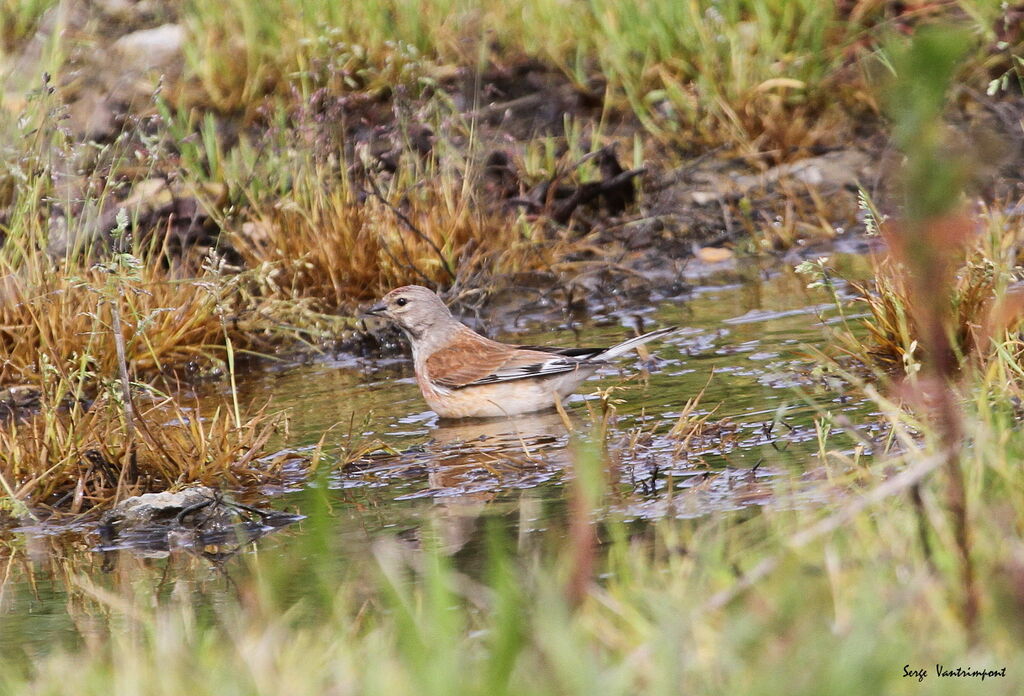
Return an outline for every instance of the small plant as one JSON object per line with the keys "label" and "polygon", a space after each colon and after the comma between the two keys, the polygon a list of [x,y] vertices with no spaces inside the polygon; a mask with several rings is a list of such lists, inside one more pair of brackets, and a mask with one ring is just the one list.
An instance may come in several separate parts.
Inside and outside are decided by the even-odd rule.
{"label": "small plant", "polygon": [[[950,292],[947,299],[950,322],[950,349],[958,366],[967,361],[983,363],[995,356],[993,340],[1016,328],[1022,318],[1016,309],[1019,302],[1015,293],[1007,290],[1017,282],[1019,273],[1014,256],[1018,238],[1024,230],[1007,222],[1002,214],[991,209],[975,223],[965,221],[964,235],[974,240],[965,251],[949,247],[950,267],[947,271]],[[852,281],[848,284],[857,294],[852,311],[861,306],[867,309],[867,316],[856,322],[867,331],[868,342],[853,325],[854,319],[845,319],[836,337],[841,350],[866,365],[878,364],[887,369],[898,371],[901,365],[915,365],[928,358],[924,348],[921,318],[915,311],[913,289],[909,283],[908,269],[903,258],[889,254],[873,254],[871,258],[872,279],[868,281]],[[813,277],[812,286],[827,286],[835,290],[834,282],[841,279],[820,260],[802,263],[796,270]],[[882,223],[882,235],[888,238],[889,225]],[[844,303],[836,293],[836,303]],[[982,232],[987,224],[988,233]]]}

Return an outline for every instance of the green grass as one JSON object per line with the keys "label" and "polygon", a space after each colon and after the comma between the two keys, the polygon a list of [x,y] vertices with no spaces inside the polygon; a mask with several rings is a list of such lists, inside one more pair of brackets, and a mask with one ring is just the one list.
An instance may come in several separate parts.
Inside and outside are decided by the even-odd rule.
{"label": "green grass", "polygon": [[[807,146],[842,144],[855,120],[877,111],[867,75],[883,63],[873,57],[888,25],[884,7],[841,15],[834,4],[805,0],[728,0],[717,2],[523,0],[511,3],[498,2],[375,0],[354,13],[343,2],[280,3],[268,0],[189,4],[182,18],[191,31],[187,54],[189,70],[198,92],[190,92],[195,104],[208,104],[222,111],[251,113],[263,95],[284,94],[295,85],[304,96],[321,87],[335,94],[408,86],[415,92],[432,86],[455,66],[509,66],[529,56],[554,67],[581,88],[603,90],[607,108],[631,110],[652,135],[742,146],[745,153],[785,158]],[[972,80],[982,80],[998,13],[989,3],[964,0],[944,8],[970,26],[976,51]]]}
{"label": "green grass", "polygon": [[0,56],[14,49],[32,36],[45,13],[58,4],[59,0],[3,0],[0,4]]}
{"label": "green grass", "polygon": [[[963,79],[983,91],[992,77],[1013,76],[1018,46],[996,44],[1002,14],[998,4],[979,0],[960,0],[917,12],[888,3],[856,3],[845,9],[813,0],[620,0],[521,0],[514,2],[455,0],[372,0],[355,11],[339,0],[293,2],[228,0],[220,3],[185,0],[171,8],[187,31],[185,76],[163,87],[181,109],[199,108],[252,121],[267,97],[288,101],[294,88],[303,99],[322,88],[331,94],[392,94],[398,87],[413,94],[429,93],[460,69],[490,69],[497,75],[530,58],[562,74],[570,83],[603,97],[608,112],[631,112],[651,135],[683,143],[728,144],[750,157],[789,158],[812,146],[843,144],[859,121],[879,115],[871,84],[889,61],[881,40],[896,27],[917,27],[943,17],[954,18],[970,31],[972,54]],[[23,40],[52,1],[34,0],[11,5],[0,31],[11,43]]]}
{"label": "green grass", "polygon": [[262,95],[296,83],[306,92],[322,86],[343,92],[394,84],[404,69],[422,86],[445,65],[475,65],[481,61],[501,63],[532,55],[557,66],[582,87],[596,75],[605,79],[611,104],[626,103],[650,130],[661,134],[680,127],[703,136],[757,144],[762,135],[774,141],[799,127],[816,131],[806,120],[779,122],[782,112],[811,113],[807,106],[823,107],[827,82],[844,59],[842,50],[857,29],[839,21],[830,4],[811,1],[737,0],[716,3],[644,2],[562,2],[539,0],[511,3],[459,1],[414,3],[392,0],[371,3],[355,14],[338,2],[286,4],[271,2],[194,3],[186,7],[185,18],[193,33],[188,66],[216,107],[236,111]]}

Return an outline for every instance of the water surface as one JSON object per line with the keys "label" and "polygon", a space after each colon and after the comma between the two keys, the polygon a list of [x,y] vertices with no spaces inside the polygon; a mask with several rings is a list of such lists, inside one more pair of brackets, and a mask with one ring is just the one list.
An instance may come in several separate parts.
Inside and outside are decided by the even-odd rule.
{"label": "water surface", "polygon": [[[536,307],[514,316],[494,312],[473,325],[500,340],[533,345],[604,346],[664,325],[679,325],[680,331],[648,346],[648,359],[630,355],[591,378],[567,406],[574,430],[584,435],[605,421],[610,484],[607,512],[641,525],[660,516],[697,517],[773,505],[829,505],[801,482],[816,478],[818,448],[815,420],[826,413],[860,424],[870,437],[871,408],[846,394],[842,384],[822,373],[807,347],[823,343],[823,325],[838,316],[831,295],[785,267],[756,267],[696,278],[689,289],[653,293],[651,299],[595,301],[569,320],[555,308]],[[290,411],[290,431],[277,446],[303,452],[323,440],[327,455],[318,480],[266,488],[264,504],[301,513],[310,495],[325,495],[330,505],[332,553],[359,564],[376,538],[389,535],[415,545],[428,532],[465,568],[480,563],[486,526],[497,523],[523,546],[541,530],[562,525],[573,468],[574,444],[562,418],[555,411],[505,420],[443,422],[427,409],[418,392],[408,357],[378,359],[329,354],[294,363],[265,363],[238,378],[242,401]],[[245,571],[229,558],[214,563],[192,550],[95,552],[98,541],[91,525],[68,529],[39,528],[9,532],[0,541],[0,651],[16,650],[28,656],[57,644],[87,640],[92,619],[72,598],[107,588],[143,587],[156,595],[192,596],[213,606],[233,596],[231,574]],[[239,546],[239,553],[302,555],[309,524],[301,522],[254,543]],[[685,442],[670,433],[689,400],[705,390],[693,416],[707,416],[703,430]],[[361,443],[374,443],[376,451],[342,467],[343,452]],[[781,484],[790,494],[781,501],[775,494]],[[302,594],[302,582],[296,577],[294,592]]]}

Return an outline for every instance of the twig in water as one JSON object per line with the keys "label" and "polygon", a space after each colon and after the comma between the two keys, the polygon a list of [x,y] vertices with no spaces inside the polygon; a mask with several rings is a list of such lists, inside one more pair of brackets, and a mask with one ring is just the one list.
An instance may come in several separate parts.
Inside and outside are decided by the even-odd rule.
{"label": "twig in water", "polygon": [[124,414],[126,445],[129,456],[128,467],[122,467],[117,486],[117,498],[121,497],[126,472],[135,472],[137,468],[137,454],[135,424],[135,413],[131,391],[131,385],[128,372],[126,350],[123,333],[119,299],[115,297],[110,300],[112,319],[112,327],[118,366],[121,391]]}

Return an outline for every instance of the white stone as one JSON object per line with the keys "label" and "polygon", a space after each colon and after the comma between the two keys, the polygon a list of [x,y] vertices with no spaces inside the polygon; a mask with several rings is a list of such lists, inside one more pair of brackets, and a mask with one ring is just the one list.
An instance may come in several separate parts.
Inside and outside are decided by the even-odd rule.
{"label": "white stone", "polygon": [[113,45],[114,52],[129,64],[124,66],[127,70],[166,70],[180,59],[185,38],[185,30],[182,26],[174,24],[165,24],[156,28],[137,31],[121,37]]}

